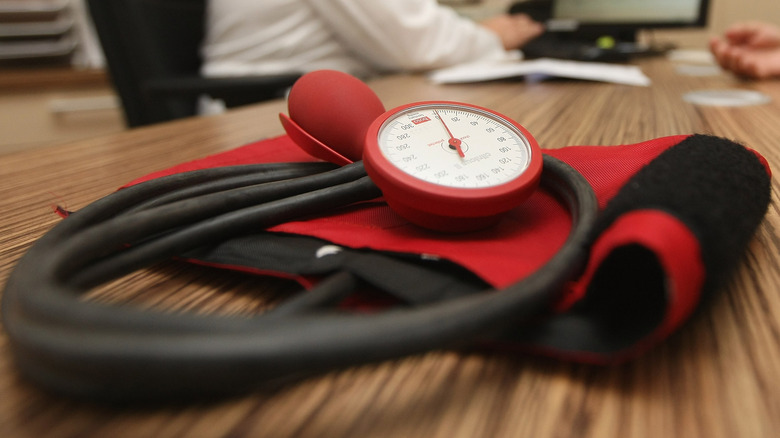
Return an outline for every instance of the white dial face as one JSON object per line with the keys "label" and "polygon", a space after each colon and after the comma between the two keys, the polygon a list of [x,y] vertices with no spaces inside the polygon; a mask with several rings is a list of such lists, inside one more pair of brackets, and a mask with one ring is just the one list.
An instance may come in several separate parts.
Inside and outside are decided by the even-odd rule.
{"label": "white dial face", "polygon": [[499,116],[472,107],[453,104],[423,104],[404,110],[390,117],[379,129],[378,142],[382,154],[394,165],[405,173],[430,183],[457,188],[480,188],[496,186],[513,180],[527,169],[531,160],[531,147],[524,134],[513,125]]}

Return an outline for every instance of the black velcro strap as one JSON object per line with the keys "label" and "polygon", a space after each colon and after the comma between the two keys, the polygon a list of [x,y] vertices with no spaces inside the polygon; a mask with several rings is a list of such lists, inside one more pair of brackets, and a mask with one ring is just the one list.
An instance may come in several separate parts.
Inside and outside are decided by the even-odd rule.
{"label": "black velcro strap", "polygon": [[211,247],[206,247],[186,253],[182,258],[196,260],[204,264],[237,269],[248,268],[268,272],[275,272],[301,276],[323,276],[342,271],[351,272],[368,284],[393,296],[408,304],[422,304],[448,299],[489,289],[488,285],[468,271],[447,261],[423,255],[390,253],[352,249],[336,245],[313,237],[264,232],[234,238]]}

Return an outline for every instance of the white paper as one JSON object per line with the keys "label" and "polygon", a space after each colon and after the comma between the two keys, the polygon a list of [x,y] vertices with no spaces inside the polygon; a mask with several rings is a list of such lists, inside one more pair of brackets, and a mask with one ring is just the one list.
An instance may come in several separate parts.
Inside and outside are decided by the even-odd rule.
{"label": "white paper", "polygon": [[709,50],[701,49],[678,49],[670,51],[667,55],[667,59],[674,62],[688,63],[692,64],[717,65],[714,55]]}
{"label": "white paper", "polygon": [[607,82],[639,86],[649,86],[652,81],[636,66],[628,65],[573,61],[543,58],[534,60],[509,62],[475,63],[465,64],[434,71],[430,73],[429,78],[433,82],[441,84],[454,83],[467,83],[533,75],[539,75]]}

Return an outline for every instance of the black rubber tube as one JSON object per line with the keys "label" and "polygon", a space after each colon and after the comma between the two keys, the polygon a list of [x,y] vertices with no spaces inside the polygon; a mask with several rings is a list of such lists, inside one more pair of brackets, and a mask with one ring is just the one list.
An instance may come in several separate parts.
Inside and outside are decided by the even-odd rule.
{"label": "black rubber tube", "polygon": [[[399,308],[372,315],[352,315],[328,311],[297,313],[284,318],[259,315],[251,318],[165,313],[86,302],[79,298],[87,284],[106,280],[159,257],[204,244],[200,237],[219,238],[246,231],[241,227],[233,228],[232,213],[201,220],[140,244],[128,261],[116,244],[123,241],[122,227],[95,234],[90,230],[104,222],[122,221],[120,212],[176,189],[209,180],[208,171],[197,175],[180,175],[127,188],[93,203],[64,220],[32,246],[15,267],[5,287],[2,306],[3,320],[19,369],[32,380],[48,388],[74,396],[98,399],[125,400],[244,392],[270,382],[341,367],[467,344],[545,310],[566,282],[580,271],[588,252],[588,237],[596,217],[597,203],[591,187],[579,173],[561,161],[545,156],[543,182],[564,200],[575,221],[565,245],[545,266],[518,284],[501,291],[492,291],[412,308]],[[292,218],[348,204],[361,197],[379,196],[379,192],[366,177],[312,194],[297,195],[263,204],[261,218],[250,216],[264,227]],[[101,273],[102,267],[85,279],[80,272],[99,265],[105,252],[110,275]],[[187,239],[174,236],[186,232]]]}
{"label": "black rubber tube", "polygon": [[[115,217],[81,231],[58,249],[62,260],[59,276],[78,270],[78,278],[72,280],[86,289],[115,277],[176,255],[194,247],[207,245],[222,238],[264,228],[294,218],[330,210],[338,206],[375,198],[382,195],[367,178],[362,166],[350,165],[327,173],[212,193]],[[103,259],[93,266],[84,266],[98,259]],[[164,231],[170,231],[167,235],[157,236]],[[109,255],[114,252],[118,253],[114,258]]]}
{"label": "black rubber tube", "polygon": [[[191,199],[203,195],[221,192],[229,190],[295,178],[309,176],[335,169],[335,165],[325,162],[312,162],[310,163],[294,163],[300,166],[284,166],[292,163],[283,163],[275,165],[276,169],[265,169],[261,172],[246,169],[249,173],[234,175],[226,175],[213,179],[207,184],[196,184],[188,186],[169,192],[162,196],[158,196],[147,201],[134,206],[128,212],[138,211],[182,200]],[[250,168],[257,165],[246,165]]]}

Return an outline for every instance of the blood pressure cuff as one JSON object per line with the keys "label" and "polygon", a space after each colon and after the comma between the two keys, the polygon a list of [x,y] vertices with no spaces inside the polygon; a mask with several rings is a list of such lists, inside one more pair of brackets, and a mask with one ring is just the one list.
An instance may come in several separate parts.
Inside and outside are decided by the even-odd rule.
{"label": "blood pressure cuff", "polygon": [[[745,248],[765,214],[770,198],[770,170],[765,160],[755,152],[726,139],[701,135],[664,137],[636,144],[613,146],[574,146],[544,151],[579,170],[595,190],[601,211],[590,256],[582,275],[569,283],[549,312],[480,344],[495,348],[528,351],[585,362],[607,363],[630,359],[670,335],[722,284],[725,277],[739,262]],[[527,202],[509,213],[499,224],[489,229],[463,234],[443,234],[424,230],[397,216],[381,199],[274,227],[182,255],[192,262],[248,272],[292,278],[307,286],[333,271],[348,270],[386,293],[353,297],[345,306],[380,306],[398,301],[414,305],[505,286],[520,281],[548,261],[564,243],[573,220],[563,206],[552,194],[539,189]],[[253,143],[237,149],[161,171],[133,182],[200,168],[261,162],[313,161],[287,137],[282,136]]]}

